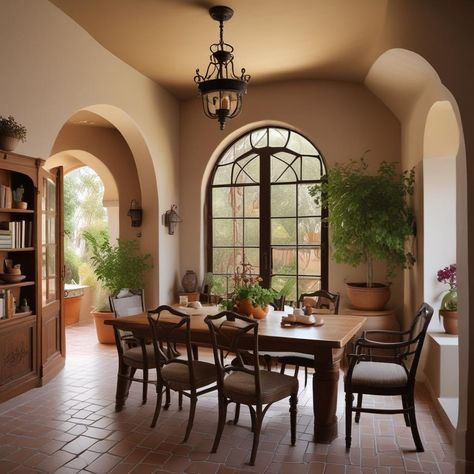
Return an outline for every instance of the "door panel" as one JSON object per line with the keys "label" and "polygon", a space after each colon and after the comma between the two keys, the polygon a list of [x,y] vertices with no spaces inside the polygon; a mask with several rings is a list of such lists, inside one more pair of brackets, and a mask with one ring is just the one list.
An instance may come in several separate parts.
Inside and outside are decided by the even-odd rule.
{"label": "door panel", "polygon": [[42,264],[41,287],[42,321],[41,327],[43,340],[42,355],[42,365],[43,377],[54,376],[64,364],[65,350],[65,330],[63,312],[64,282],[63,261],[63,224],[62,220],[63,212],[63,171],[61,166],[48,171],[42,170],[40,182],[42,223],[41,236],[41,254]]}

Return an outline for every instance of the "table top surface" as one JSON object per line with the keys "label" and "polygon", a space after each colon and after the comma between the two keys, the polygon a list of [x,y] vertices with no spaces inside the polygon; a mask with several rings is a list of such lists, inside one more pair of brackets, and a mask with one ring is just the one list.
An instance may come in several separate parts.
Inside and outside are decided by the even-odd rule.
{"label": "table top surface", "polygon": [[[333,348],[342,348],[360,331],[366,319],[365,317],[339,314],[335,315],[323,315],[324,324],[320,326],[305,325],[281,326],[281,319],[286,313],[282,311],[271,311],[265,319],[259,320],[259,340],[263,342],[273,341],[275,343],[290,343],[294,345],[300,341],[301,345],[306,347],[315,345]],[[117,327],[122,330],[137,331],[148,331],[148,322],[146,313],[132,316],[121,317],[104,322]],[[191,322],[191,333],[199,340],[200,336],[205,338],[209,333],[207,325],[204,320],[205,316],[205,307],[196,314],[191,311],[187,311],[192,315]],[[215,313],[214,309],[209,308],[209,313]]]}

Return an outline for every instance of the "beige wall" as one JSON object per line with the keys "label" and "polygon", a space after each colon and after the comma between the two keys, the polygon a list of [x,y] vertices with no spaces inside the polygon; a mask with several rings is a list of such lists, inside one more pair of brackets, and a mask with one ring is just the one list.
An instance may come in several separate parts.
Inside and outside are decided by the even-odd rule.
{"label": "beige wall", "polygon": [[[142,198],[136,165],[131,151],[123,137],[116,129],[112,128],[72,125],[67,125],[62,128],[52,149],[52,155],[67,150],[85,150],[97,158],[107,167],[111,174],[118,192],[119,216],[119,237],[125,239],[136,239],[139,229],[131,227],[130,218],[127,214],[132,198],[142,203]],[[157,260],[157,251],[153,256],[155,261]],[[108,183],[103,183],[107,189]],[[107,196],[104,196],[104,201],[107,201]],[[144,220],[144,226],[148,223]]]}
{"label": "beige wall", "polygon": [[[184,222],[180,226],[181,275],[187,269],[194,269],[202,274],[205,268],[204,253],[205,248],[203,222],[204,191],[209,172],[218,155],[215,151],[241,132],[241,128],[264,122],[285,124],[298,130],[313,142],[325,158],[327,166],[361,156],[369,148],[368,159],[374,169],[381,160],[400,161],[400,125],[395,117],[365,86],[333,81],[301,81],[263,86],[253,86],[245,100],[243,113],[226,127],[225,131],[220,131],[216,122],[208,119],[203,119],[200,99],[191,100],[181,104],[181,141],[182,145],[180,177],[180,185],[183,189],[180,212]],[[357,281],[366,279],[364,267],[354,268],[336,264],[331,259],[329,270],[330,274],[329,285],[330,289],[344,294],[344,280]],[[401,273],[393,281],[391,304],[396,307],[403,301]],[[377,265],[375,275],[378,281],[386,281],[383,265]]]}
{"label": "beige wall", "polygon": [[79,110],[86,108],[105,117],[112,122],[127,140],[135,161],[143,199],[144,218],[149,226],[143,233],[142,249],[159,256],[154,269],[149,275],[153,299],[149,304],[171,301],[179,262],[178,249],[178,236],[168,236],[160,222],[160,217],[172,202],[178,202],[177,166],[179,149],[178,134],[178,101],[155,83],[137,72],[104,49],[74,22],[46,0],[2,0],[2,18],[12,19],[3,23],[0,32],[0,56],[7,67],[2,69],[0,83],[2,114],[11,114],[28,128],[28,141],[17,148],[19,153],[48,158],[57,135],[68,118]]}

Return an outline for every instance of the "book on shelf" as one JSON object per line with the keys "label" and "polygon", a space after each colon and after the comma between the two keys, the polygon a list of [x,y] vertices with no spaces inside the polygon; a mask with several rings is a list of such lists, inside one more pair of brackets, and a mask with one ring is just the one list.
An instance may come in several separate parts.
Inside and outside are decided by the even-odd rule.
{"label": "book on shelf", "polygon": [[11,187],[1,184],[0,187],[0,208],[11,208],[12,206],[12,192]]}
{"label": "book on shelf", "polygon": [[0,248],[23,248],[32,247],[33,243],[33,221],[21,220],[19,221],[0,221]]}

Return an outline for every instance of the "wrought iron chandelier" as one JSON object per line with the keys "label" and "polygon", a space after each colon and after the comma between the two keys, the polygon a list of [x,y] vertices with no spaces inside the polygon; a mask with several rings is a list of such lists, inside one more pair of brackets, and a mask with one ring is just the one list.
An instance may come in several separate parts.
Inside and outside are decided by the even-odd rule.
{"label": "wrought iron chandelier", "polygon": [[210,17],[219,22],[220,34],[219,43],[215,43],[210,46],[210,62],[203,77],[197,68],[194,80],[197,84],[202,99],[203,109],[206,116],[213,119],[217,119],[220,125],[220,129],[223,130],[228,119],[236,117],[241,112],[243,96],[246,92],[250,77],[242,67],[240,77],[234,73],[233,54],[234,48],[229,44],[224,42],[223,36],[224,22],[229,20],[233,15],[233,10],[225,6],[214,6],[209,9]]}

